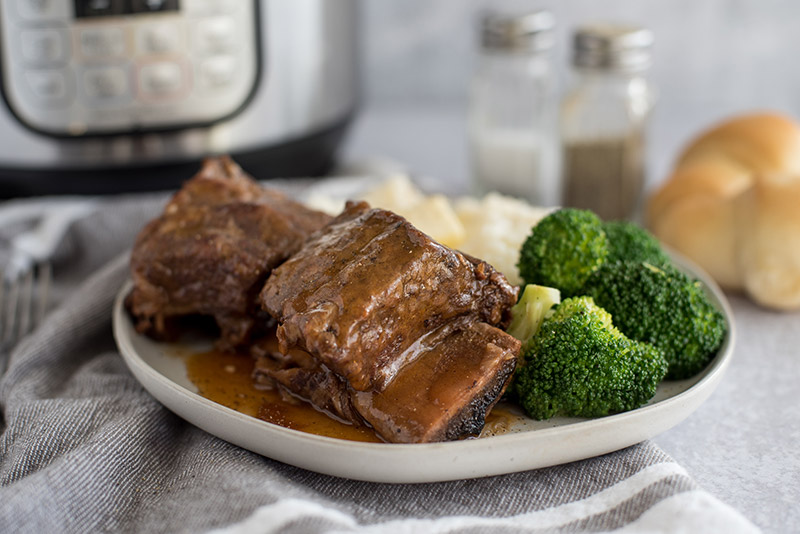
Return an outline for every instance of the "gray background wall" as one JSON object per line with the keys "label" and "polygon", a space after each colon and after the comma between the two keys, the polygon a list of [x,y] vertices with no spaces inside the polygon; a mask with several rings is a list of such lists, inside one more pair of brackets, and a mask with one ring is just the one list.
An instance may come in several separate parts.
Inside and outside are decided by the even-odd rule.
{"label": "gray background wall", "polygon": [[[469,169],[462,156],[452,157],[453,149],[464,150],[463,142],[448,138],[458,134],[461,111],[464,107],[475,51],[477,16],[484,8],[505,9],[550,8],[558,22],[556,61],[561,70],[560,87],[566,86],[571,29],[577,24],[595,19],[636,23],[652,28],[656,36],[652,77],[660,95],[653,119],[651,182],[662,179],[680,146],[702,127],[738,111],[772,109],[800,117],[800,2],[793,0],[509,0],[492,2],[484,0],[363,0],[364,45],[364,81],[366,110],[383,109],[383,116],[366,118],[378,127],[393,127],[395,121],[405,124],[412,119],[399,110],[392,119],[392,110],[429,109],[424,127],[444,143],[440,164],[435,163],[436,153],[421,162],[422,171],[431,174],[454,173],[460,182]],[[418,153],[398,139],[394,146],[390,145],[382,151],[398,158]],[[357,141],[366,149],[378,150],[356,132]]]}
{"label": "gray background wall", "polygon": [[573,0],[551,1],[365,0],[363,7],[365,30],[365,82],[369,97],[377,101],[463,99],[474,52],[476,18],[487,7],[502,9],[547,8],[555,14],[558,24],[557,60],[562,67],[568,62],[569,32],[576,24],[594,20],[612,20],[642,24],[653,29],[657,37],[653,78],[661,89],[664,106],[687,101],[733,110],[749,105],[767,104],[795,109],[800,108],[800,62],[797,51],[800,44],[800,3],[795,0]]}

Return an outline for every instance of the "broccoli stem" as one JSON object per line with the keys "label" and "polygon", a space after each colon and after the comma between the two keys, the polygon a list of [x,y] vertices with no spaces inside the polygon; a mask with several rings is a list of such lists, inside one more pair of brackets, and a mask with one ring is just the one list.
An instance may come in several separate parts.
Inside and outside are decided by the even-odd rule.
{"label": "broccoli stem", "polygon": [[532,284],[525,285],[521,299],[512,308],[512,320],[507,330],[509,334],[524,343],[537,333],[542,322],[553,306],[561,302],[560,290],[554,288]]}

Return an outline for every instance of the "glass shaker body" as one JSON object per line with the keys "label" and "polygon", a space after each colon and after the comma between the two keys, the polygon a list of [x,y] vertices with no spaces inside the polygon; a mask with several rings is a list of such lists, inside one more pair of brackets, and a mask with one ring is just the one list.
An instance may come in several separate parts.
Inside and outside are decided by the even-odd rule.
{"label": "glass shaker body", "polygon": [[492,191],[523,198],[536,204],[551,205],[558,200],[558,186],[553,165],[557,148],[555,140],[557,109],[551,53],[549,47],[537,50],[506,49],[495,47],[481,50],[471,85],[469,121],[468,127],[471,158],[473,192],[480,195]]}
{"label": "glass shaker body", "polygon": [[654,100],[654,91],[646,76],[646,68],[614,68],[596,67],[576,67],[574,83],[562,101],[560,121],[562,152],[563,205],[591,210],[607,220],[634,218],[640,203],[645,179],[647,126]]}

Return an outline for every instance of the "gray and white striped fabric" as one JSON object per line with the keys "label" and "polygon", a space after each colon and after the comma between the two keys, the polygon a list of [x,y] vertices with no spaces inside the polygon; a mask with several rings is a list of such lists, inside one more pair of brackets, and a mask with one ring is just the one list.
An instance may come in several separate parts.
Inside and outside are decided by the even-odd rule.
{"label": "gray and white striped fabric", "polygon": [[654,532],[757,532],[756,528],[735,511],[702,490],[683,469],[649,441],[612,454],[562,466],[482,479],[419,485],[397,485],[360,482],[321,475],[265,458],[224,442],[179,419],[146,393],[126,368],[115,347],[111,331],[111,301],[127,277],[127,252],[141,224],[159,212],[165,199],[162,194],[105,199],[95,213],[73,225],[54,259],[56,306],[39,328],[16,347],[0,384],[0,532],[195,532],[212,530],[228,533],[299,532],[562,532],[591,531]]}

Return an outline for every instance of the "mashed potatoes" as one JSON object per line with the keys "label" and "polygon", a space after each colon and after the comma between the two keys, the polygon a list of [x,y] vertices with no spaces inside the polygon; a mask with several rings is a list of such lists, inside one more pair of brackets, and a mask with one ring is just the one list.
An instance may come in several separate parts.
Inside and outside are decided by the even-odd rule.
{"label": "mashed potatoes", "polygon": [[[406,175],[396,175],[357,197],[373,206],[391,210],[403,216],[419,229],[441,243],[486,261],[505,274],[511,284],[522,284],[516,265],[520,247],[534,225],[549,212],[552,208],[535,207],[521,200],[495,193],[491,193],[480,199],[465,197],[452,201],[441,194],[427,195],[421,192]],[[343,206],[342,201],[322,195],[313,195],[308,199],[311,206],[334,214],[339,212]]]}
{"label": "mashed potatoes", "polygon": [[552,209],[532,206],[521,200],[496,193],[490,193],[481,199],[465,197],[455,201],[455,211],[464,228],[465,239],[457,248],[466,253],[485,260],[498,270],[506,275],[510,283],[517,285],[522,283],[516,264],[518,260],[520,247],[533,228]]}

